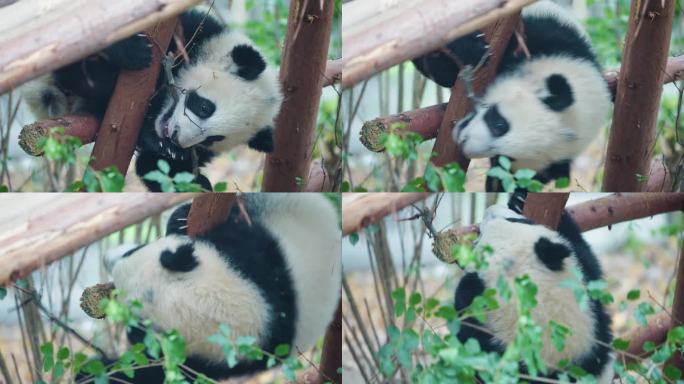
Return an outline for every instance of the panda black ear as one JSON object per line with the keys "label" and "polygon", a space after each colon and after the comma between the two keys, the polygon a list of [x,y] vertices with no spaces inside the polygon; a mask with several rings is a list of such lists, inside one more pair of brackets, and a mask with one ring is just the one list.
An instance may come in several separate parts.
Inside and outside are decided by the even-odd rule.
{"label": "panda black ear", "polygon": [[260,130],[252,137],[248,143],[248,146],[253,149],[262,152],[268,153],[272,153],[274,149],[273,128],[270,126],[266,126]]}
{"label": "panda black ear", "polygon": [[242,44],[234,47],[230,54],[231,58],[238,68],[236,74],[240,77],[248,81],[252,81],[258,78],[258,76],[266,69],[266,63],[261,54],[250,45]]}
{"label": "panda black ear", "polygon": [[563,260],[570,255],[570,250],[566,245],[552,242],[548,238],[542,237],[535,243],[534,248],[536,254],[540,261],[548,268],[553,271],[559,271],[563,270]]}
{"label": "panda black ear", "polygon": [[552,111],[560,112],[571,106],[574,102],[573,92],[566,78],[559,74],[554,74],[546,79],[546,85],[550,95],[542,99],[542,102],[548,106]]}

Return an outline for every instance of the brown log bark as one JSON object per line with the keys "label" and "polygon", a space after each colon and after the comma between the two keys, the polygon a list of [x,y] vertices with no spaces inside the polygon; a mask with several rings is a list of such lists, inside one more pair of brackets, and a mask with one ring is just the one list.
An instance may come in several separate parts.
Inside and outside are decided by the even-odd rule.
{"label": "brown log bark", "polygon": [[[381,134],[388,131],[391,126],[398,123],[405,123],[407,131],[418,133],[426,140],[434,139],[437,135],[446,110],[447,102],[410,111],[403,112],[398,114],[380,117],[365,123],[361,132],[361,142],[368,149],[375,152],[385,151],[378,141]],[[662,84],[668,84],[680,80],[684,77],[684,55],[668,59],[666,71]],[[604,74],[614,97],[618,86],[619,70],[611,70]]]}
{"label": "brown log bark", "polygon": [[569,193],[529,193],[526,199],[523,211],[523,215],[527,217],[538,224],[544,225],[555,230],[559,225],[562,213],[569,197]]}
{"label": "brown log bark", "polygon": [[51,204],[44,206],[39,213],[31,215],[22,222],[12,222],[12,228],[0,232],[0,285],[6,285],[26,276],[36,269],[49,264],[107,235],[146,218],[159,213],[177,204],[194,196],[193,194],[169,194],[137,193],[135,194],[79,194],[71,198],[65,195],[54,198]]}
{"label": "brown log bark", "polygon": [[43,151],[39,146],[41,139],[47,137],[52,128],[60,127],[64,128],[64,135],[76,137],[85,145],[94,141],[100,124],[99,120],[95,116],[79,115],[68,115],[61,117],[48,119],[40,121],[24,126],[21,130],[19,136],[19,146],[28,154],[34,156],[43,156]]}
{"label": "brown log bark", "polygon": [[[674,294],[674,299],[672,309],[672,327],[684,325],[684,242],[683,242],[680,253],[676,278],[676,284]],[[684,372],[684,355],[675,351],[673,356],[667,363],[679,368],[680,372]]]}
{"label": "brown log bark", "polygon": [[662,213],[675,211],[684,209],[684,193],[628,193],[626,194],[618,194],[574,205],[568,208],[570,214],[580,227],[583,232],[593,229]]}
{"label": "brown log bark", "polygon": [[638,175],[647,175],[651,164],[652,150],[655,139],[656,127],[666,63],[670,42],[676,2],[672,1],[660,2],[654,1],[640,2],[634,1],[631,6],[630,19],[625,51],[615,103],[612,125],[607,152],[602,191],[633,192],[645,190],[646,184]]}
{"label": "brown log bark", "polygon": [[344,193],[342,196],[342,230],[343,236],[359,231],[393,213],[430,196],[430,193]]}
{"label": "brown log bark", "polygon": [[320,367],[320,373],[317,377],[316,384],[322,384],[328,382],[335,384],[342,384],[342,375],[341,371],[342,363],[342,318],[341,320],[342,307],[341,298],[340,300],[332,322],[328,327],[325,335]]}
{"label": "brown log bark", "polygon": [[342,88],[348,88],[383,70],[412,58],[417,57],[437,49],[456,38],[491,24],[508,15],[518,12],[524,6],[535,0],[425,0],[420,2],[405,2],[396,6],[391,10],[378,15],[374,9],[363,22],[343,28],[343,55],[344,64],[342,80]]}
{"label": "brown log bark", "polygon": [[314,162],[311,168],[309,173],[308,182],[305,188],[304,187],[304,192],[332,192],[333,185],[333,181],[323,165],[318,162]]}
{"label": "brown log bark", "polygon": [[649,318],[647,326],[638,327],[626,335],[619,337],[625,340],[629,340],[630,343],[626,353],[617,352],[616,359],[622,363],[637,362],[632,356],[635,355],[644,358],[650,354],[643,350],[643,344],[650,340],[657,346],[663,343],[666,339],[667,332],[672,328],[672,319],[669,313],[661,312]]}
{"label": "brown log bark", "polygon": [[266,157],[262,190],[266,192],[281,192],[300,191],[307,185],[313,148],[315,130],[324,76],[316,75],[325,73],[333,16],[334,2],[328,1],[323,2],[298,0],[292,0],[290,4],[286,42],[283,54],[280,76],[284,94],[284,100],[280,112],[276,118],[274,134],[275,151]]}
{"label": "brown log bark", "polygon": [[224,222],[228,219],[231,208],[236,200],[236,193],[204,193],[197,197],[193,201],[188,216],[187,221],[188,227],[187,232],[189,236],[196,236],[204,234],[217,225]]}
{"label": "brown log bark", "polygon": [[[457,161],[463,170],[467,170],[470,160],[464,156],[452,138],[453,123],[460,120],[472,109],[472,104],[466,95],[466,91],[463,81],[459,79],[452,89],[449,101],[432,150],[437,155],[431,158],[432,165],[441,166]],[[477,94],[481,94],[495,77],[497,68],[502,58],[511,36],[520,20],[520,12],[514,14],[498,20],[493,24],[485,29],[485,37],[489,43],[492,55],[484,66],[474,74],[472,81],[473,90]]]}
{"label": "brown log bark", "polygon": [[161,61],[171,40],[178,18],[173,18],[163,21],[146,32],[152,42],[153,59],[150,67],[137,71],[124,71],[120,73],[113,93],[110,100],[93,149],[90,166],[97,171],[113,165],[125,176],[133,155],[138,137],[150,99],[154,93],[157,81],[161,68]]}
{"label": "brown log bark", "polygon": [[99,0],[56,1],[44,4],[49,10],[37,10],[34,2],[19,2],[3,10],[3,20],[8,21],[10,28],[5,24],[0,37],[0,45],[3,53],[0,57],[0,94],[5,93],[24,82],[97,52],[119,40],[153,26],[161,20],[167,19],[180,13],[201,0],[139,0],[121,1]]}
{"label": "brown log bark", "polygon": [[340,81],[342,76],[342,68],[343,64],[342,59],[336,59],[334,60],[329,60],[327,63],[325,73],[325,77],[323,81],[323,87],[329,86]]}

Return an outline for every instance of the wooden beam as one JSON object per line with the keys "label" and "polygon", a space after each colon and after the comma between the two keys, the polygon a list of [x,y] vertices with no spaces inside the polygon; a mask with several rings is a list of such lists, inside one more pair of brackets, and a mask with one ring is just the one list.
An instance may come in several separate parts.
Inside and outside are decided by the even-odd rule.
{"label": "wooden beam", "polygon": [[230,211],[236,199],[236,193],[204,193],[197,197],[193,201],[187,218],[188,228],[187,234],[192,237],[204,234],[217,225],[224,222],[228,219]]}
{"label": "wooden beam", "polygon": [[552,229],[556,229],[559,225],[562,213],[569,197],[569,193],[529,193],[526,199],[523,211],[523,215],[527,217],[538,224],[544,225]]}
{"label": "wooden beam", "polygon": [[[12,222],[12,227],[0,232],[0,286],[5,286],[41,267],[49,264],[87,245],[127,226],[141,221],[176,205],[194,196],[193,194],[170,194],[136,193],[134,194],[81,194],[71,198],[64,194],[66,200],[52,199],[39,209],[33,209],[36,213],[27,215],[23,222]],[[25,199],[30,199],[32,195],[24,195]]]}
{"label": "wooden beam", "polygon": [[342,79],[342,88],[348,88],[371,77],[375,74],[400,63],[436,50],[456,38],[489,25],[500,19],[517,12],[523,7],[536,0],[424,0],[419,2],[406,1],[384,12],[377,12],[375,7],[368,7],[369,14],[364,18],[364,23],[357,23],[343,28],[343,56],[344,65]]}
{"label": "wooden beam", "polygon": [[16,3],[3,8],[3,20],[8,22],[3,24],[0,31],[0,49],[4,52],[0,56],[0,95],[16,87],[24,82],[93,54],[118,41],[153,26],[159,22],[179,14],[192,5],[198,4],[202,0],[133,0],[121,1],[99,0],[56,0],[52,2],[43,2],[38,10],[35,2],[29,1]]}
{"label": "wooden beam", "polygon": [[393,213],[430,196],[430,193],[344,193],[342,196],[342,232],[343,236],[359,231]]}

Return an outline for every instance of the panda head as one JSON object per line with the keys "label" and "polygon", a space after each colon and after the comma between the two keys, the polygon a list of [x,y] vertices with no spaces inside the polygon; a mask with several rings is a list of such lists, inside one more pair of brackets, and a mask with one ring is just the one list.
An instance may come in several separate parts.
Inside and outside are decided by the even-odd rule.
{"label": "panda head", "polygon": [[472,112],[456,124],[452,133],[454,140],[465,155],[471,158],[483,158],[504,155],[514,159],[532,159],[547,158],[554,161],[554,153],[559,143],[575,140],[577,135],[563,115],[575,102],[575,97],[567,77],[562,74],[549,72],[549,68],[534,68],[535,72],[526,73],[527,67],[515,73],[504,75],[489,88],[481,102]]}
{"label": "panda head", "polygon": [[151,321],[154,326],[162,330],[177,329],[186,340],[188,353],[218,363],[225,359],[220,347],[207,341],[208,336],[216,333],[220,324],[229,325],[233,335],[255,336],[258,341],[268,336],[264,333],[270,318],[267,304],[257,286],[231,267],[218,249],[209,242],[202,240],[195,240],[183,235],[169,235],[145,245],[115,249],[107,255],[106,264],[113,277],[115,288],[123,290],[129,299],[139,300],[142,304],[142,317]]}
{"label": "panda head", "polygon": [[272,151],[271,127],[274,119],[279,110],[282,98],[276,71],[268,66],[262,56],[245,36],[235,32],[226,32],[215,37],[202,44],[195,60],[179,72],[176,79],[176,86],[182,90],[177,101],[169,93],[155,122],[155,129],[158,136],[169,138],[184,149],[199,144],[205,144],[218,151],[227,151],[238,145],[249,143],[250,147],[266,152]]}

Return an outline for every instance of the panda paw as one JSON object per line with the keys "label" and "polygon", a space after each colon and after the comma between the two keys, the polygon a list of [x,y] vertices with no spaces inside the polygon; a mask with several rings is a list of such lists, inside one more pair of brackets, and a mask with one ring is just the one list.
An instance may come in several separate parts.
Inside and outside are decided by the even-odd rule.
{"label": "panda paw", "polygon": [[144,34],[140,33],[116,43],[105,50],[109,59],[122,69],[127,70],[140,70],[149,67],[152,61],[152,45],[148,37]]}

